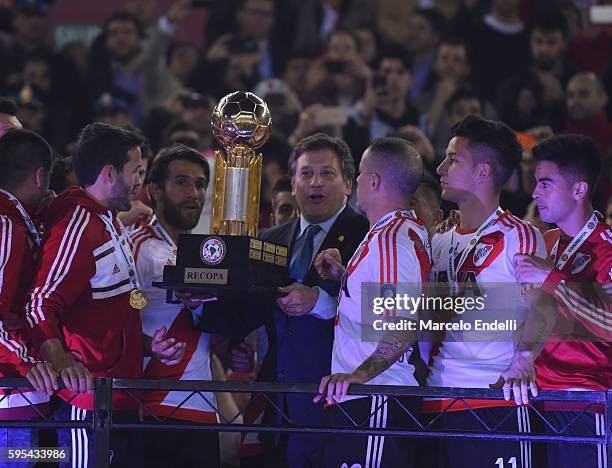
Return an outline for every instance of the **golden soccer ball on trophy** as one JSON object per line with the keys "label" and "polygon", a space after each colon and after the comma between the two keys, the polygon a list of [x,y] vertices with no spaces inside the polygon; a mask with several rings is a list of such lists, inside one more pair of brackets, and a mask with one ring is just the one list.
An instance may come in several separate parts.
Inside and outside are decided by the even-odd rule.
{"label": "golden soccer ball on trophy", "polygon": [[211,121],[212,133],[222,146],[226,148],[242,145],[255,149],[261,147],[269,137],[271,125],[271,116],[267,104],[258,96],[250,92],[240,91],[228,94],[219,101],[212,114]]}

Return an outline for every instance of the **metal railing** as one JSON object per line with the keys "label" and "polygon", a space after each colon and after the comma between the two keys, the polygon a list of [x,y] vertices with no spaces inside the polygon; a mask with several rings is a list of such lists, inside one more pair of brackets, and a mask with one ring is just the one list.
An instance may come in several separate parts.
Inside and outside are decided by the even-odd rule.
{"label": "metal railing", "polygon": [[[340,433],[356,435],[381,435],[399,437],[465,438],[542,442],[558,441],[571,443],[612,444],[612,391],[542,391],[539,396],[531,399],[529,406],[533,418],[539,420],[541,431],[533,433],[510,432],[501,429],[504,420],[493,426],[481,419],[470,403],[469,399],[488,400],[503,400],[500,390],[449,388],[359,385],[351,385],[349,391],[351,395],[384,396],[395,402],[412,422],[411,427],[373,428],[368,427],[369,417],[362,421],[355,420],[340,404],[338,408],[346,415],[347,425],[339,427],[305,425],[296,423],[278,403],[278,396],[297,393],[313,395],[317,393],[318,386],[314,384],[292,384],[257,382],[184,381],[96,378],[94,390],[95,409],[92,421],[55,421],[39,411],[40,419],[23,421],[0,421],[0,427],[73,428],[90,428],[94,433],[95,467],[106,467],[109,463],[108,457],[112,430],[131,429],[199,430],[225,432],[294,433]],[[160,390],[185,392],[185,397],[177,409],[184,405],[193,398],[201,398],[217,413],[220,423],[214,424],[177,422],[172,419],[173,411],[163,417],[156,416],[142,399],[142,392]],[[145,415],[151,417],[150,421],[135,423],[112,422],[112,392],[119,390],[130,396]],[[461,432],[439,428],[440,417],[453,409],[459,404],[480,423],[481,430]],[[542,402],[570,402],[581,406],[571,421],[563,427],[557,427],[549,421],[541,407]],[[204,393],[251,393],[251,399],[245,408],[232,415],[224,414],[215,401],[211,401]],[[261,399],[277,412],[276,424],[235,424],[257,399]],[[577,435],[571,431],[572,425],[584,415],[596,411],[605,411],[605,435]],[[444,399],[448,401],[441,413],[425,414],[410,408],[401,402],[406,397]],[[0,387],[14,390],[31,388],[26,379],[5,378],[0,380]],[[608,465],[612,466],[612,450],[608,450]]]}

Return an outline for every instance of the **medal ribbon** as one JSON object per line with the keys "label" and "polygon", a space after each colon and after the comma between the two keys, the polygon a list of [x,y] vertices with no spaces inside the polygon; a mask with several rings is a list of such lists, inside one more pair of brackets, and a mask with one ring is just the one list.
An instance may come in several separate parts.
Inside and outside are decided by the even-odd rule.
{"label": "medal ribbon", "polygon": [[457,295],[459,292],[459,285],[457,279],[457,273],[461,268],[467,258],[467,257],[487,229],[495,223],[504,212],[499,206],[481,225],[476,232],[471,238],[468,244],[463,250],[459,259],[457,267],[455,269],[455,259],[457,255],[458,245],[456,246],[454,241],[454,237],[456,230],[456,226],[453,227],[451,237],[451,245],[447,271],[451,292],[452,295]]}
{"label": "medal ribbon", "polygon": [[157,219],[158,218],[154,218],[151,223],[151,224],[153,228],[163,241],[172,248],[176,255],[176,249],[177,249],[176,245],[169,235],[168,235],[159,223]]}
{"label": "medal ribbon", "polygon": [[39,233],[33,221],[19,200],[10,193],[0,188],[0,192],[7,196],[15,205],[21,216],[27,228],[31,235],[33,241],[40,247],[41,243],[41,238]]}
{"label": "medal ribbon", "polygon": [[112,213],[109,212],[109,216],[108,220],[105,215],[99,214],[100,217],[104,223],[111,236],[112,242],[116,250],[121,252],[124,262],[127,267],[130,281],[134,289],[140,289],[140,286],[134,259],[130,250],[126,252],[125,245],[131,245],[125,228],[119,219],[117,220],[121,228],[121,236],[117,231],[112,221],[113,220]]}
{"label": "medal ribbon", "polygon": [[560,241],[560,236],[557,240],[551,252],[550,258],[557,263],[555,265],[560,272],[572,256],[589,237],[596,228],[598,223],[597,213],[595,211],[591,217],[583,227],[581,231],[575,236],[565,249],[560,257],[557,259],[557,253]]}

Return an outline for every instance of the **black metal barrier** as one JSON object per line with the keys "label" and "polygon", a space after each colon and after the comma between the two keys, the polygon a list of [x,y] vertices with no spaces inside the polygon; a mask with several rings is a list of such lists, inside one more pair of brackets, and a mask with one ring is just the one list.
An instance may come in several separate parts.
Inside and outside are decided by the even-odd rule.
{"label": "black metal barrier", "polygon": [[[316,395],[318,387],[314,384],[289,384],[257,382],[181,381],[96,378],[95,383],[95,410],[92,422],[82,421],[61,422],[39,412],[40,419],[23,421],[0,421],[0,427],[61,428],[90,428],[94,433],[95,467],[105,467],[109,465],[109,451],[112,429],[133,429],[200,430],[224,432],[325,433],[341,433],[357,435],[378,435],[404,437],[467,438],[541,442],[558,441],[572,443],[603,444],[608,445],[607,456],[608,466],[612,465],[612,391],[543,391],[529,402],[531,414],[538,419],[543,430],[538,433],[512,433],[498,429],[503,421],[493,427],[481,419],[470,405],[468,399],[491,400],[503,400],[501,390],[422,387],[351,385],[349,391],[351,395],[383,396],[397,402],[399,406],[414,423],[414,428],[369,428],[366,421],[357,421],[339,405],[349,422],[346,426],[339,427],[309,426],[296,424],[275,400],[277,395],[296,393]],[[173,413],[161,417],[155,416],[143,401],[141,393],[153,390],[168,390],[186,392],[180,407],[193,398],[202,398],[216,412],[219,419],[219,424],[177,423],[171,420]],[[121,390],[131,396],[144,415],[152,417],[153,421],[128,424],[112,421],[112,394],[113,390]],[[443,414],[453,409],[459,404],[480,423],[482,431],[461,432],[441,429],[436,423]],[[257,398],[261,398],[280,415],[280,424],[235,424]],[[570,402],[581,405],[581,409],[575,412],[575,418],[563,427],[557,427],[549,421],[541,407],[542,402]],[[203,393],[213,393],[222,392],[251,394],[251,399],[246,408],[233,415],[227,415]],[[604,409],[605,427],[602,435],[576,435],[571,432],[572,424],[585,414],[593,412],[597,409]],[[403,397],[446,399],[445,408],[441,413],[427,415],[411,410],[400,402]],[[17,391],[31,387],[26,379],[4,378],[0,380],[0,387]],[[0,408],[3,399],[7,396],[0,396]]]}

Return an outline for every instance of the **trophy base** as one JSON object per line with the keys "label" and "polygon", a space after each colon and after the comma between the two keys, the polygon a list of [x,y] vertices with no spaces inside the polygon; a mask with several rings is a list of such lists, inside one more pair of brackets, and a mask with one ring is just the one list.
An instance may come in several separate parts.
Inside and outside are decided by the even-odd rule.
{"label": "trophy base", "polygon": [[266,242],[246,236],[222,236],[187,234],[179,237],[176,266],[164,266],[163,282],[156,282],[152,285],[165,289],[219,296],[238,294],[278,296],[277,287],[289,284],[288,272],[287,247]]}

